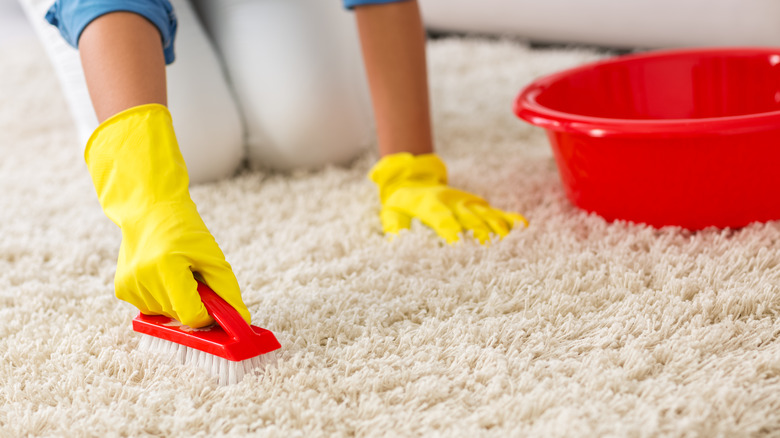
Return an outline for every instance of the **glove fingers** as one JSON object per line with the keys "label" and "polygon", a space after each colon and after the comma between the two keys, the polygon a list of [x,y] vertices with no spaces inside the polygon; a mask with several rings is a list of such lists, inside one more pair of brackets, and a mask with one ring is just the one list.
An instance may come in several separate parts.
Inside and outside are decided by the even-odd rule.
{"label": "glove fingers", "polygon": [[478,213],[489,225],[494,233],[503,238],[518,224],[523,226],[527,226],[527,222],[523,216],[516,213],[507,212],[487,206],[477,206],[472,208],[478,211]]}
{"label": "glove fingers", "polygon": [[516,225],[521,225],[525,227],[529,226],[528,220],[523,216],[517,213],[512,212],[508,212],[502,211],[501,213],[505,218],[513,227]]}
{"label": "glove fingers", "polygon": [[168,296],[171,302],[175,319],[188,326],[195,328],[203,327],[214,322],[207,312],[205,307],[202,303],[199,295],[197,291],[197,283],[190,268],[190,263],[177,257],[175,261],[169,261],[164,268],[164,272],[169,274],[163,279],[165,290],[159,292],[157,296]]}
{"label": "glove fingers", "polygon": [[429,190],[421,190],[417,188],[394,194],[387,200],[382,212],[382,220],[384,225],[386,215],[394,220],[398,218],[403,218],[405,228],[409,228],[412,217],[416,217],[425,225],[431,228],[441,237],[451,244],[457,241],[463,229],[460,222],[450,207],[435,196],[430,196]]}
{"label": "glove fingers", "polygon": [[480,243],[484,243],[490,240],[490,236],[492,229],[489,220],[485,217],[487,212],[477,208],[481,204],[466,203],[458,206],[454,210],[454,211],[459,221],[465,230],[472,230],[474,236]]}
{"label": "glove fingers", "polygon": [[502,211],[483,204],[475,204],[469,206],[471,210],[483,220],[489,227],[491,232],[501,237],[507,236],[512,227],[512,223],[507,220]]}
{"label": "glove fingers", "polygon": [[[462,228],[458,221],[448,209],[441,209],[433,208],[425,214],[416,216],[422,223],[431,228],[441,237],[445,239],[448,243],[453,243],[459,239],[459,233],[462,232]],[[384,207],[380,213],[380,217],[385,233],[398,234],[401,229],[410,229],[412,216],[403,212],[390,207]]]}
{"label": "glove fingers", "polygon": [[204,282],[216,293],[235,309],[248,324],[251,323],[251,315],[242,298],[238,282],[228,263],[222,260],[214,260],[210,263],[200,263],[192,269],[202,276]]}
{"label": "glove fingers", "polygon": [[[115,287],[115,296],[119,299],[129,303],[136,307],[142,313],[148,315],[161,315],[177,319],[173,311],[173,307],[167,295],[163,295],[159,298],[154,295],[153,290],[163,289],[159,281],[159,275],[156,264],[151,270],[150,275],[139,275],[135,272],[128,272],[122,268],[129,266],[125,256],[126,252],[127,241],[123,239],[120,250],[114,283]],[[147,284],[140,281],[142,278],[148,281],[157,279],[157,283]]]}
{"label": "glove fingers", "polygon": [[506,236],[515,225],[519,224],[528,227],[528,221],[521,215],[517,213],[504,211],[499,209],[493,208],[488,205],[480,205],[478,204],[469,206],[490,225],[493,232],[502,237]]}
{"label": "glove fingers", "polygon": [[391,208],[385,207],[380,212],[380,218],[383,228],[386,233],[398,234],[401,230],[410,228],[411,224],[411,217],[401,212]]}
{"label": "glove fingers", "polygon": [[458,219],[457,214],[445,205],[438,203],[429,204],[423,213],[418,215],[421,222],[431,228],[441,237],[445,239],[447,243],[451,244],[459,240],[459,234],[465,230]]}
{"label": "glove fingers", "polygon": [[166,299],[161,302],[152,295],[147,288],[135,281],[132,277],[128,280],[120,279],[120,275],[115,276],[115,296],[121,300],[129,303],[136,307],[140,312],[146,315],[162,315],[171,318],[175,318],[172,312],[172,304]]}

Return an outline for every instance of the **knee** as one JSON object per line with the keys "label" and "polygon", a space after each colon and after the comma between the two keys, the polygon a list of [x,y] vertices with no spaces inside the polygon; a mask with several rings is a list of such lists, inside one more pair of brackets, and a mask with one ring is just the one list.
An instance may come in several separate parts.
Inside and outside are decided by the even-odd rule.
{"label": "knee", "polygon": [[287,90],[269,106],[269,110],[260,118],[254,121],[247,120],[250,137],[248,141],[250,164],[254,167],[268,167],[280,170],[315,168],[330,164],[342,164],[354,158],[374,144],[375,140],[373,121],[368,93],[359,86],[343,87],[332,87],[320,85],[315,87],[298,87],[294,90]]}
{"label": "knee", "polygon": [[191,183],[198,184],[226,178],[235,174],[245,158],[244,128],[237,105],[230,92],[217,58],[188,1],[173,0],[180,24],[178,31],[181,37],[177,43],[177,62],[167,67],[168,87],[168,101],[181,151],[187,165]]}
{"label": "knee", "polygon": [[219,114],[203,111],[203,107],[196,107],[189,109],[173,106],[171,110],[177,137],[183,157],[186,162],[191,184],[197,184],[210,182],[230,177],[239,169],[244,157],[244,145],[240,122],[236,119]]}
{"label": "knee", "polygon": [[[197,75],[189,74],[197,64],[183,56],[182,64],[170,66],[168,70],[170,80],[168,88],[169,105],[180,149],[187,165],[191,183],[196,184],[209,182],[230,177],[238,170],[245,157],[245,148],[243,127],[238,110],[226,89],[214,76],[209,74],[208,64],[200,65],[201,69]],[[194,95],[191,90],[199,90]]]}

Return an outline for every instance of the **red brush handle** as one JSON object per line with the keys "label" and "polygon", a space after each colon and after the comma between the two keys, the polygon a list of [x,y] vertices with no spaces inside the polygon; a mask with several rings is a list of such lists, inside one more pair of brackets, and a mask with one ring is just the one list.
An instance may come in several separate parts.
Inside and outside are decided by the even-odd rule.
{"label": "red brush handle", "polygon": [[255,334],[250,327],[235,308],[234,308],[205,284],[198,280],[198,290],[201,300],[210,316],[234,339],[248,339]]}
{"label": "red brush handle", "polygon": [[281,348],[280,344],[272,332],[264,328],[248,325],[237,311],[208,287],[199,281],[197,289],[201,299],[209,314],[215,319],[218,324],[202,330],[192,330],[170,322],[174,321],[170,317],[139,314],[133,321],[133,329],[138,332],[183,345],[233,361],[241,361],[259,356]]}

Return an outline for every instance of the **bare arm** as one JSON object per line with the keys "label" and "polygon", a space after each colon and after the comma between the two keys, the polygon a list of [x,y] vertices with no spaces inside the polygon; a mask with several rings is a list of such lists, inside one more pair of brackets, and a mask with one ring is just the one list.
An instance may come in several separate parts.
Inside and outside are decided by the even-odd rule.
{"label": "bare arm", "polygon": [[152,23],[137,14],[126,12],[113,12],[97,18],[85,28],[79,41],[79,50],[90,96],[97,115],[100,122],[121,111],[139,105],[153,103],[167,105],[166,90],[165,63],[159,30]]}
{"label": "bare arm", "polygon": [[416,0],[393,3],[361,6],[355,9],[356,17],[375,115],[380,154],[383,156],[400,152],[409,152],[415,155],[433,153],[433,145],[428,93],[424,29]]}

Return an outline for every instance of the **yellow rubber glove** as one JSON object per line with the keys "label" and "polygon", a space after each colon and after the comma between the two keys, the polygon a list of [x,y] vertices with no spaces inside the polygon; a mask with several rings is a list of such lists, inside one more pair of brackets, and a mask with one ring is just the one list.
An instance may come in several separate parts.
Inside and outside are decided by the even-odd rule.
{"label": "yellow rubber glove", "polygon": [[149,104],[128,109],[103,122],[90,137],[85,152],[85,159],[101,205],[106,215],[122,229],[122,239],[115,278],[115,292],[117,297],[134,305],[144,314],[169,316],[190,327],[202,327],[213,322],[199,298],[194,273],[198,273],[208,285],[238,311],[246,321],[250,322],[250,314],[242,300],[237,280],[216,241],[204,224],[188,191],[189,177],[176,139],[168,109],[160,104]]}
{"label": "yellow rubber glove", "polygon": [[493,208],[483,199],[475,195],[449,187],[447,183],[447,169],[436,154],[413,155],[408,153],[398,153],[383,157],[372,169],[369,178],[377,184],[382,205],[380,216],[384,232],[396,234],[402,229],[409,228],[412,218],[417,218],[449,243],[457,241],[461,232],[471,229],[475,237],[482,243],[489,241],[491,233],[505,237],[516,223],[529,224],[524,217],[516,213],[506,212]]}

